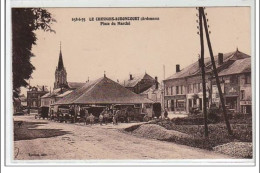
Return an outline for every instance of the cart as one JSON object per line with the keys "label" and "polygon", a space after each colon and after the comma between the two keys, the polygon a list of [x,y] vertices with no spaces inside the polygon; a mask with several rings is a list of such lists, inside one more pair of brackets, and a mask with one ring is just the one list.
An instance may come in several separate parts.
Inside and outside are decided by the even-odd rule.
{"label": "cart", "polygon": [[48,118],[49,111],[49,107],[43,106],[39,108],[38,114],[35,115],[35,119],[37,119],[38,117],[38,119],[42,118],[43,119]]}

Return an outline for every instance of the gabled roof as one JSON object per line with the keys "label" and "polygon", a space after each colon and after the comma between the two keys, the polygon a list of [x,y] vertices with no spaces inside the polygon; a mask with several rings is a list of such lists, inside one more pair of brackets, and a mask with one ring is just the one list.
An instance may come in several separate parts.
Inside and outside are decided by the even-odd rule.
{"label": "gabled roof", "polygon": [[161,88],[160,84],[159,86],[158,84],[158,89],[156,89],[156,85],[153,85],[153,86],[149,88],[141,93],[139,94],[148,94],[151,90],[154,94],[156,92],[160,92]]}
{"label": "gabled roof", "polygon": [[82,87],[75,90],[54,104],[134,104],[149,103],[153,103],[153,101],[144,98],[136,94],[117,83],[110,79],[106,77],[102,77],[102,78],[87,83],[83,86]]}
{"label": "gabled roof", "polygon": [[54,89],[51,93],[49,92],[42,96],[41,98],[55,97],[56,96],[60,94],[61,94],[62,91],[61,88],[56,88],[58,89]]}
{"label": "gabled roof", "polygon": [[40,98],[46,98],[51,96],[51,94],[49,93],[47,93]]}
{"label": "gabled roof", "polygon": [[[173,79],[182,78],[194,75],[196,75],[200,74],[201,70],[200,71],[199,63],[197,62],[194,63],[186,67],[179,72],[176,73],[164,80],[169,80]],[[223,54],[223,63],[224,63],[231,60],[232,61],[233,61],[246,58],[250,58],[250,56],[237,50],[235,52],[231,52],[229,53]],[[211,61],[210,57],[208,57],[204,59],[205,66],[205,70],[206,72],[210,72],[212,67]],[[218,58],[217,54],[216,56],[214,56],[215,61],[217,68],[219,67],[218,62],[217,64]]]}
{"label": "gabled roof", "polygon": [[71,93],[73,90],[69,90],[57,96],[58,97],[63,97]]}
{"label": "gabled roof", "polygon": [[64,65],[63,62],[61,48],[60,51],[58,64],[58,67],[57,67],[59,71],[63,69],[64,69]]}
{"label": "gabled roof", "polygon": [[141,80],[145,78],[148,79],[156,81],[155,80],[155,79],[151,77],[151,76],[146,73],[142,73],[144,74],[133,74],[132,77],[134,79],[130,80],[130,78],[127,79],[123,81],[124,82],[120,84],[123,85],[125,87],[132,87],[136,86],[137,83],[141,81]]}
{"label": "gabled roof", "polygon": [[72,89],[76,89],[81,87],[85,84],[87,83],[75,82],[68,82],[68,87]]}
{"label": "gabled roof", "polygon": [[236,74],[242,73],[251,72],[251,58],[246,58],[244,59],[236,60],[233,64],[229,66],[229,68],[222,70],[219,74],[219,76],[223,76],[227,75]]}

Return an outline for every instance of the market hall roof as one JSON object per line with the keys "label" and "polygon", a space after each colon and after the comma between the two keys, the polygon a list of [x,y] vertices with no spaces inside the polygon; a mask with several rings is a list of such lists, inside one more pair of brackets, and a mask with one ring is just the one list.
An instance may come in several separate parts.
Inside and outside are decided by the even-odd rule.
{"label": "market hall roof", "polygon": [[102,77],[94,81],[87,82],[84,86],[75,90],[54,104],[57,104],[55,105],[72,104],[135,104],[148,103],[152,103],[154,102],[150,100],[136,94],[117,83],[110,79],[106,77]]}
{"label": "market hall roof", "polygon": [[[168,80],[182,78],[191,76],[200,74],[201,72],[199,65],[199,64],[196,60],[196,62],[184,68],[179,72],[176,73],[172,75],[166,79],[165,80],[165,81]],[[236,51],[228,53],[223,54],[223,64],[227,62],[228,61],[236,61],[236,60],[248,58],[251,59],[250,56],[244,53],[237,50]],[[205,67],[205,71],[208,72],[213,71],[211,70],[212,66],[210,57],[208,57],[204,59]],[[220,67],[217,62],[218,60],[218,55],[214,56],[214,57],[217,69],[219,67]]]}
{"label": "market hall roof", "polygon": [[71,93],[73,90],[70,90],[66,91],[63,93],[57,96],[58,97],[63,97]]}
{"label": "market hall roof", "polygon": [[68,82],[68,87],[72,89],[76,89],[81,87],[87,83],[77,82]]}

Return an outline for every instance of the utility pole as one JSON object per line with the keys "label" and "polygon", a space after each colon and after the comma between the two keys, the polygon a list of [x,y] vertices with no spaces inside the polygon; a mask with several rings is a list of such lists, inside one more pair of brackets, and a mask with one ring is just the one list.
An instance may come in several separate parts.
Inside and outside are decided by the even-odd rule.
{"label": "utility pole", "polygon": [[205,136],[207,139],[208,137],[208,122],[207,118],[206,95],[206,89],[205,76],[205,72],[204,55],[204,44],[203,33],[202,16],[202,12],[203,8],[200,7],[199,10],[199,25],[200,33],[199,31],[200,36],[201,52],[200,58],[199,61],[201,69],[202,75],[202,79],[203,95],[203,108],[204,122],[204,126],[205,132],[204,130]]}
{"label": "utility pole", "polygon": [[219,79],[217,69],[215,63],[213,52],[211,45],[209,34],[207,22],[207,20],[205,16],[204,9],[203,7],[199,7],[200,16],[201,15],[202,15],[204,26],[207,42],[211,59],[212,64],[213,68],[213,70],[216,81],[219,94],[222,107],[224,117],[227,128],[229,135],[231,135],[233,134],[232,131],[228,118],[226,110],[225,103]]}
{"label": "utility pole", "polygon": [[162,97],[161,102],[162,100],[162,106],[164,111],[165,107],[165,86],[164,82],[165,78],[165,65],[163,65],[163,75],[162,86],[161,90],[162,89],[161,93]]}

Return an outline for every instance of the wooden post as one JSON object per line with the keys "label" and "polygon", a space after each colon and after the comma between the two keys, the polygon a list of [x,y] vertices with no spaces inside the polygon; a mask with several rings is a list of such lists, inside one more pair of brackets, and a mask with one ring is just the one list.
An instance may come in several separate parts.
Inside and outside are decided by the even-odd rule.
{"label": "wooden post", "polygon": [[226,110],[225,103],[219,79],[218,74],[215,63],[213,52],[210,41],[208,29],[206,17],[205,16],[203,7],[199,7],[203,20],[205,31],[207,41],[210,55],[213,68],[213,70],[215,77],[219,94],[223,111],[223,113],[225,121],[229,135],[231,135],[233,134],[232,131],[228,118]]}
{"label": "wooden post", "polygon": [[208,138],[208,124],[207,115],[206,98],[206,90],[205,75],[205,71],[204,66],[205,68],[204,59],[204,46],[203,33],[202,16],[202,12],[203,8],[199,8],[199,21],[200,37],[201,49],[200,62],[199,62],[201,67],[202,77],[203,96],[203,109],[204,121],[205,137]]}

